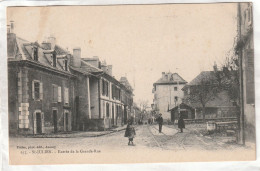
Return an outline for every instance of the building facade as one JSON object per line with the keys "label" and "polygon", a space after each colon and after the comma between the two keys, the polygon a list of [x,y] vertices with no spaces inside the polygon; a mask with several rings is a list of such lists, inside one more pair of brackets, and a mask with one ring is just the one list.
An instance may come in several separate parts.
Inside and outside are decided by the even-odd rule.
{"label": "building facade", "polygon": [[[216,73],[214,72],[221,72],[223,71],[202,71],[201,73],[190,82],[182,89],[184,93],[184,98],[183,102],[194,109],[194,119],[203,119],[203,105],[201,101],[200,102],[200,98],[204,98],[209,100],[203,102],[205,102],[205,119],[219,118],[236,117],[237,117],[237,109],[229,95],[227,90],[219,88],[219,91],[214,94],[212,94],[209,92],[201,90],[202,91],[198,91],[197,88],[202,89],[200,86],[213,86],[208,84],[206,85],[201,85],[203,81],[204,82],[208,83],[213,84],[217,84],[217,80]],[[206,82],[206,80],[211,80],[208,82]],[[197,92],[194,94],[193,90]],[[194,96],[198,96],[195,99]],[[193,96],[193,98],[190,97]],[[210,90],[212,89],[207,89]]]}
{"label": "building facade", "polygon": [[28,134],[34,134],[53,133],[76,130],[86,131],[89,130],[104,130],[116,126],[120,126],[126,123],[131,116],[133,105],[133,90],[125,77],[119,81],[112,76],[112,65],[107,65],[100,62],[98,57],[88,58],[81,58],[81,48],[74,48],[72,54],[67,51],[56,44],[56,39],[52,36],[40,44],[36,42],[30,42],[16,36],[13,32],[13,22],[10,28],[8,27],[7,43],[8,51],[8,79],[9,111],[9,128],[11,134],[21,133]]}
{"label": "building facade", "polygon": [[182,100],[184,96],[182,89],[186,84],[187,82],[180,76],[176,73],[167,72],[169,73],[162,72],[162,77],[157,81],[153,84],[153,94],[154,92],[153,107],[157,114],[161,113],[163,118],[166,119],[171,119],[171,115],[169,109],[170,109],[182,103]]}
{"label": "building facade", "polygon": [[235,50],[239,58],[240,78],[240,93],[241,91],[240,97],[241,101],[240,102],[241,109],[240,122],[241,127],[240,136],[239,140],[242,145],[249,141],[255,141],[255,96],[254,73],[254,50],[253,27],[253,8],[252,3],[238,3],[238,20],[237,24],[238,30],[238,38]]}
{"label": "building facade", "polygon": [[70,55],[67,51],[55,44],[55,38],[50,37],[47,42],[43,42],[41,45],[36,42],[29,42],[16,36],[17,35],[10,29],[7,35],[8,49],[8,83],[9,105],[9,132],[12,133],[31,134],[54,133],[62,131],[70,131],[74,129],[76,124],[74,117],[75,113],[74,108],[74,85],[75,76],[71,74],[68,67]]}

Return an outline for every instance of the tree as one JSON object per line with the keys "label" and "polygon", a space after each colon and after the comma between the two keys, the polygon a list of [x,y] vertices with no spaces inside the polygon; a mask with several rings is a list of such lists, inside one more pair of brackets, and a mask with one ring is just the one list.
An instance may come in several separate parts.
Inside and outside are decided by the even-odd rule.
{"label": "tree", "polygon": [[212,100],[214,100],[217,95],[219,91],[218,86],[218,82],[215,76],[209,75],[207,75],[200,79],[196,85],[188,86],[189,92],[185,98],[184,101],[187,101],[193,103],[198,103],[201,105],[202,109],[203,120],[205,121],[206,107],[207,103]]}

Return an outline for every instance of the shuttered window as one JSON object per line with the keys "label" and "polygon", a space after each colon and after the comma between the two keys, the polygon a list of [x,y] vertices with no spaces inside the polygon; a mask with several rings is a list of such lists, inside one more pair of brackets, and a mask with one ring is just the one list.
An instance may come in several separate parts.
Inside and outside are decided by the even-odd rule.
{"label": "shuttered window", "polygon": [[58,90],[58,102],[61,102],[61,87],[59,85]]}
{"label": "shuttered window", "polygon": [[52,89],[53,98],[53,102],[58,102],[58,86],[53,84]]}
{"label": "shuttered window", "polygon": [[43,86],[42,82],[38,81],[39,80],[36,80],[32,81],[32,99],[37,100],[42,100],[43,98]]}
{"label": "shuttered window", "polygon": [[64,88],[64,102],[65,104],[69,104],[69,92],[68,88]]}
{"label": "shuttered window", "polygon": [[255,102],[255,95],[254,74],[254,53],[253,49],[247,49],[245,55],[245,69],[246,79],[245,77],[246,85],[246,100],[247,104],[254,104]]}

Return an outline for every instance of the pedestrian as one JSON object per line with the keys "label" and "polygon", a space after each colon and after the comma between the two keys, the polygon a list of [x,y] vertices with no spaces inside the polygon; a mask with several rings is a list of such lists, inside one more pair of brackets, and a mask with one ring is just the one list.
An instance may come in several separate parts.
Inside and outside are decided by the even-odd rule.
{"label": "pedestrian", "polygon": [[157,121],[159,125],[159,133],[163,132],[162,131],[162,127],[163,121],[162,114],[160,112],[158,119],[157,117]]}
{"label": "pedestrian", "polygon": [[182,134],[183,132],[183,128],[185,128],[185,123],[183,117],[184,116],[180,114],[178,122],[178,127],[180,130]]}
{"label": "pedestrian", "polygon": [[133,122],[132,121],[128,121],[127,127],[125,133],[125,135],[123,136],[128,137],[129,140],[128,145],[132,144],[133,145],[134,145],[133,140],[136,134],[134,126],[132,124]]}

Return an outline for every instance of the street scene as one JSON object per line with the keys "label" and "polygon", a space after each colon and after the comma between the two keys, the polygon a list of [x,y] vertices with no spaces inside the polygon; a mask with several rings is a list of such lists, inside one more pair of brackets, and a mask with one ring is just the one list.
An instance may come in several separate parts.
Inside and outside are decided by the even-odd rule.
{"label": "street scene", "polygon": [[[113,154],[106,162],[118,160],[124,162],[117,154],[127,152],[142,155],[156,152],[163,156],[159,161],[199,161],[230,160],[254,160],[256,147],[255,112],[254,57],[253,22],[253,3],[218,3],[216,4],[181,4],[155,5],[89,6],[33,7],[10,7],[7,12],[7,50],[8,72],[8,122],[10,163],[15,164],[91,163],[95,159],[89,154],[106,156],[109,152]],[[126,162],[156,162],[155,155],[145,155],[141,160],[130,155]],[[168,156],[182,154],[189,154],[188,157],[179,156],[174,159]],[[69,157],[81,152],[85,156]],[[94,162],[103,163],[101,157]],[[63,161],[62,154],[68,154]],[[198,151],[194,156],[191,151]],[[244,156],[237,151],[243,151]]]}

